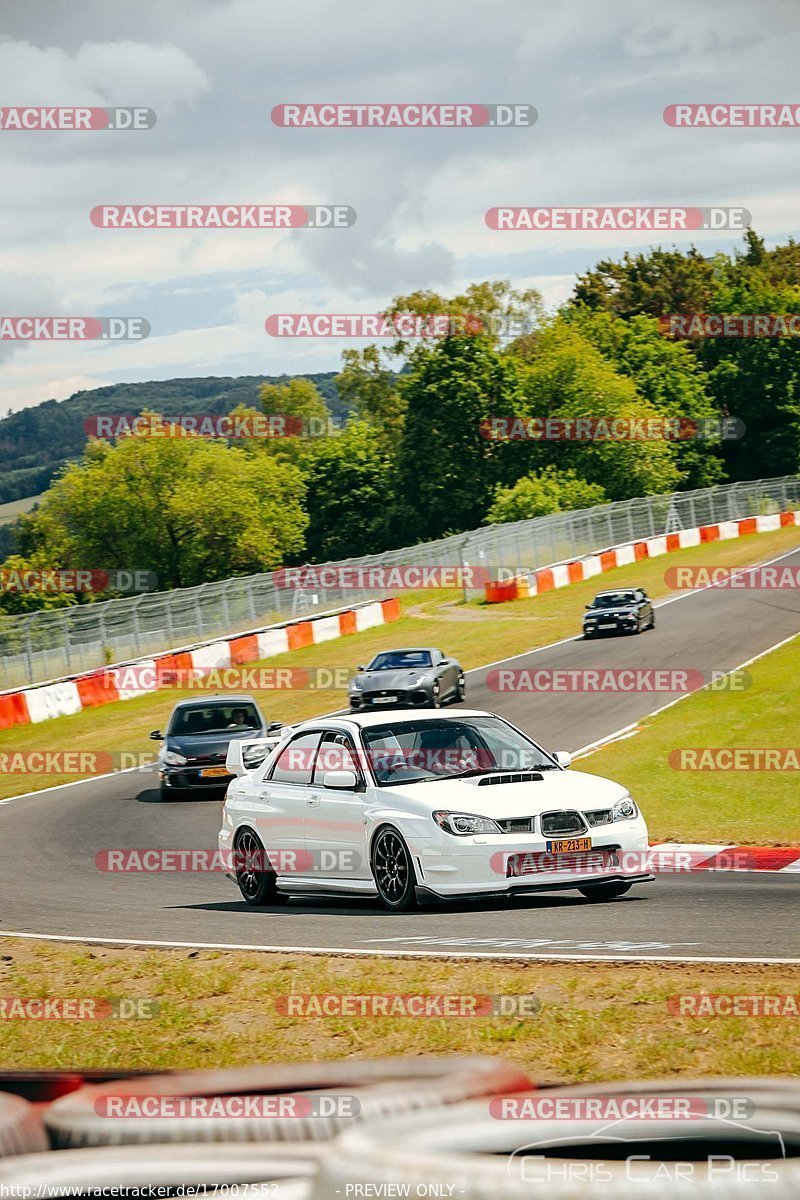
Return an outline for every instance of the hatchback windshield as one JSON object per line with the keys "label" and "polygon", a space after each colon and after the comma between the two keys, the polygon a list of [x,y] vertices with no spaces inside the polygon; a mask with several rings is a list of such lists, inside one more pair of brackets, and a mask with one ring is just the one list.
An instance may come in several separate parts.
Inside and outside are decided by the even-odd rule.
{"label": "hatchback windshield", "polygon": [[633,592],[614,592],[598,595],[593,602],[592,607],[604,609],[622,606],[629,606],[635,603],[635,597]]}
{"label": "hatchback windshield", "polygon": [[400,783],[413,783],[436,779],[484,775],[500,771],[558,770],[557,764],[546,752],[499,718],[483,717],[412,720],[364,728],[362,735],[367,755],[378,785],[385,786]]}
{"label": "hatchback windshield", "polygon": [[426,650],[402,650],[379,653],[367,667],[368,671],[415,669],[428,668],[432,665],[430,652]]}
{"label": "hatchback windshield", "polygon": [[173,736],[200,736],[251,729],[258,730],[262,727],[254,704],[242,703],[203,705],[180,709],[175,713],[169,733]]}

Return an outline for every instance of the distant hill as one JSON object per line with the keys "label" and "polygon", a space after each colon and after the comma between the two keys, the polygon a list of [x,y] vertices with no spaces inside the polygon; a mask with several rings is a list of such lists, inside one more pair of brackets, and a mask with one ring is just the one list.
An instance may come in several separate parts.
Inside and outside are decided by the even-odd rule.
{"label": "distant hill", "polygon": [[227,413],[240,404],[257,407],[258,390],[262,383],[285,383],[294,378],[305,378],[315,383],[326,402],[335,421],[343,422],[346,416],[341,407],[334,381],[336,372],[300,375],[185,378],[149,382],[120,384],[76,393],[63,401],[50,400],[0,419],[0,505],[44,492],[60,467],[67,461],[81,456],[86,440],[84,424],[87,417],[99,414],[138,413],[146,409],[164,414],[193,413]]}

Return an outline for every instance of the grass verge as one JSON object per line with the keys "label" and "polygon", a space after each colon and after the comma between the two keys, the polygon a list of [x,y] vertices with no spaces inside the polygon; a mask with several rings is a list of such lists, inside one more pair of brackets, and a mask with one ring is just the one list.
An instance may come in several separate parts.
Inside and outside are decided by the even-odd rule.
{"label": "grass verge", "polygon": [[[788,1074],[800,1071],[800,1045],[787,1036],[786,1017],[678,1017],[670,1014],[668,999],[681,993],[768,994],[800,992],[800,969],[794,967],[596,964],[408,961],[217,951],[153,950],[6,940],[0,958],[0,994],[7,997],[148,997],[159,1001],[159,1012],[149,1019],[82,1021],[2,1020],[3,1068],[207,1068],[281,1061],[456,1053],[487,1053],[510,1057],[540,1082],[573,1082],[671,1076]],[[525,1021],[508,1018],[290,1018],[277,1014],[276,999],[291,993],[535,994],[542,1004],[538,1015]]]}
{"label": "grass verge", "polygon": [[[800,707],[800,637],[756,660],[748,669],[753,685],[742,691],[698,691],[662,713],[642,722],[635,736],[603,747],[580,760],[581,768],[622,782],[642,804],[652,838],[663,840],[739,843],[753,845],[800,845],[800,775],[797,769],[780,770],[680,769],[674,763],[683,749],[728,748],[795,748],[800,758],[800,741],[797,735],[797,714]],[[687,762],[703,762],[699,756]]]}
{"label": "grass verge", "polygon": [[[439,645],[469,669],[541,646],[578,633],[584,606],[599,589],[632,582],[645,587],[656,600],[670,594],[663,580],[667,565],[698,565],[740,567],[773,558],[800,545],[800,528],[788,527],[779,532],[708,544],[608,572],[599,578],[534,597],[494,607],[479,601],[464,602],[459,592],[441,591],[411,594],[402,598],[403,617],[389,625],[283,655],[252,666],[289,666],[299,668],[353,668],[389,645]],[[31,751],[78,751],[96,755],[107,751],[134,756],[148,754],[154,759],[157,747],[148,737],[149,730],[163,728],[176,701],[194,693],[171,688],[130,700],[114,703],[43,723],[0,731],[0,799],[63,784],[92,774],[11,772],[3,755]],[[346,701],[342,690],[306,690],[269,690],[255,693],[267,718],[292,723],[338,708]]]}

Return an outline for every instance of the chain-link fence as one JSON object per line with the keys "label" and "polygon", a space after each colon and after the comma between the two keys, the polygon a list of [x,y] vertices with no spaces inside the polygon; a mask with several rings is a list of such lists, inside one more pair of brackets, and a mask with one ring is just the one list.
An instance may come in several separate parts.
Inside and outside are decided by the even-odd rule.
{"label": "chain-link fence", "polygon": [[[376,598],[375,590],[301,590],[276,586],[271,572],[187,588],[0,619],[0,690],[61,677],[278,622],[339,608],[343,605]],[[706,524],[800,507],[800,476],[787,477],[724,485],[712,488],[616,502],[585,510],[556,514],[515,523],[491,526],[432,542],[325,566],[392,567],[406,564],[421,567],[467,565],[491,570],[500,567],[526,570],[585,555],[613,545]]]}

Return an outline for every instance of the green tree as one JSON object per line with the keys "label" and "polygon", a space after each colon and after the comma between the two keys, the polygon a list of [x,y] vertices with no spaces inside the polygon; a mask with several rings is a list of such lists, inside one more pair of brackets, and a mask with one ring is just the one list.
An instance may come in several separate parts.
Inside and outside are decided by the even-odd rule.
{"label": "green tree", "polygon": [[[579,330],[616,370],[633,381],[639,394],[663,417],[713,423],[719,419],[720,413],[709,393],[707,376],[694,353],[684,342],[671,340],[662,334],[654,318],[640,314],[625,321],[605,311],[593,311],[581,304],[566,314],[571,326]],[[676,463],[683,477],[683,487],[698,488],[711,486],[725,479],[724,463],[718,450],[719,439],[683,439],[676,443]]]}
{"label": "green tree", "polygon": [[114,443],[90,441],[84,462],[68,465],[46,494],[38,510],[25,519],[20,539],[23,556],[42,552],[55,566],[95,569],[139,569],[155,573],[160,588],[178,587],[274,568],[301,551],[308,519],[303,509],[304,483],[298,468],[268,455],[252,455],[219,441],[194,437],[155,437],[131,435]]}
{"label": "green tree", "polygon": [[282,414],[298,417],[307,422],[314,422],[321,429],[326,426],[330,418],[330,413],[325,401],[314,383],[307,379],[297,377],[283,384],[265,383],[259,390],[259,399],[265,414]]}
{"label": "green tree", "polygon": [[551,465],[538,472],[523,477],[510,487],[499,486],[487,516],[488,523],[500,523],[520,521],[556,512],[589,508],[605,502],[607,498],[604,489],[599,484],[589,483],[578,477],[572,469],[559,472]]}
{"label": "green tree", "polygon": [[[525,414],[541,418],[603,418],[607,420],[639,420],[659,417],[656,407],[639,394],[633,380],[618,372],[577,328],[561,315],[531,338],[522,339],[508,351],[521,364]],[[588,482],[600,484],[612,500],[671,491],[681,482],[675,442],[647,440],[563,440],[529,442],[531,462],[524,473],[551,464],[562,470],[569,467]]]}
{"label": "green tree", "polygon": [[369,345],[362,350],[346,348],[342,353],[342,370],[335,380],[340,400],[346,405],[349,412],[391,437],[399,436],[405,414],[405,403],[401,392],[398,388],[398,374],[382,364],[380,351],[376,345]]}
{"label": "green tree", "polygon": [[401,385],[408,407],[399,453],[394,521],[395,538],[401,530],[404,540],[438,538],[447,532],[475,528],[483,520],[497,483],[507,478],[512,458],[519,453],[519,444],[505,445],[483,439],[480,423],[490,416],[512,416],[524,406],[517,363],[498,354],[486,337],[450,337],[415,358]]}
{"label": "green tree", "polygon": [[392,502],[392,465],[385,441],[377,430],[363,420],[352,420],[338,436],[319,441],[311,450],[305,463],[307,496],[306,505],[310,520],[306,548],[308,559],[319,562],[355,557],[383,550],[387,543],[387,514]]}

